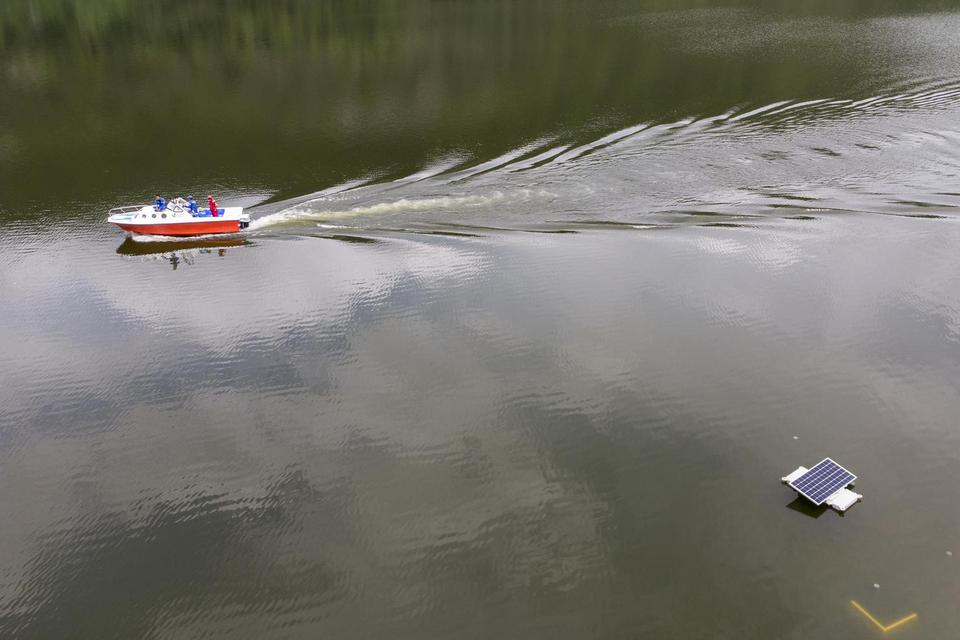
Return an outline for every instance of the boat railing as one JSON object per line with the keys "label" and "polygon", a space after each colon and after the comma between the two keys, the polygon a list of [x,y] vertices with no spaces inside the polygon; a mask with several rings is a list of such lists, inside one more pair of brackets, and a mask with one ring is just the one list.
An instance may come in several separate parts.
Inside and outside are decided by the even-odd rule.
{"label": "boat railing", "polygon": [[113,208],[108,211],[108,215],[139,212],[143,207],[148,205],[133,205],[131,206],[125,206],[117,207]]}

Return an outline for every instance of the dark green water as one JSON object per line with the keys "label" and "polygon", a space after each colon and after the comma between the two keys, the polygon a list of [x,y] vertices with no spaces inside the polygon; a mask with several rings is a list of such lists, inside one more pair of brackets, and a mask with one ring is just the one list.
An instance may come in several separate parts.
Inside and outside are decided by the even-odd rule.
{"label": "dark green water", "polygon": [[[942,640],[960,635],[960,9],[948,2],[492,1],[5,0],[0,9],[0,638],[876,638],[883,634],[850,605],[855,599],[885,624],[916,612],[893,636]],[[222,204],[247,206],[254,224],[241,236],[183,241],[126,237],[104,222],[109,207],[148,201],[156,193],[215,193]],[[829,455],[855,471],[864,500],[843,515],[806,506],[778,478]]]}

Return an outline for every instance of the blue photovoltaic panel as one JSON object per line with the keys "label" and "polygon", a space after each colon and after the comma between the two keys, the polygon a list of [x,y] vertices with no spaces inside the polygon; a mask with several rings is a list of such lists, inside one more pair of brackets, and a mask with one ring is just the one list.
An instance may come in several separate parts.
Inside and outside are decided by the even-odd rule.
{"label": "blue photovoltaic panel", "polygon": [[853,482],[857,477],[829,458],[826,458],[795,480],[789,483],[791,487],[810,500],[816,505],[820,505],[835,492]]}

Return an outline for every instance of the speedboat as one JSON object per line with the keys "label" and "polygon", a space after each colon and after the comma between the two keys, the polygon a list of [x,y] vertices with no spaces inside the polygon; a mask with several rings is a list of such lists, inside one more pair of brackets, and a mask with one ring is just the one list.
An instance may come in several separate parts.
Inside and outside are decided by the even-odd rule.
{"label": "speedboat", "polygon": [[190,212],[187,202],[180,197],[172,201],[162,210],[157,210],[153,205],[141,205],[118,207],[110,210],[107,221],[130,233],[163,236],[192,236],[212,234],[226,234],[235,233],[248,227],[250,222],[250,216],[244,213],[242,207],[231,207],[219,208],[215,215],[208,209],[200,209],[197,213]]}

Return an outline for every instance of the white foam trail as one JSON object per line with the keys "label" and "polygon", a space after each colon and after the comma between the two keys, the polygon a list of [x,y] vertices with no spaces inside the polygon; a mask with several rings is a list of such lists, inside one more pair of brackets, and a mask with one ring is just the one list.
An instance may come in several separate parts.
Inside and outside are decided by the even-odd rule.
{"label": "white foam trail", "polygon": [[506,197],[501,191],[488,195],[460,196],[446,196],[411,199],[405,198],[390,202],[385,202],[364,206],[359,206],[344,210],[317,210],[305,209],[300,206],[260,218],[251,222],[249,230],[258,230],[265,227],[287,223],[294,223],[302,221],[339,219],[404,212],[449,209],[474,208],[502,202]]}
{"label": "white foam trail", "polygon": [[250,226],[256,228],[259,220],[271,218],[277,214],[289,210],[295,206],[320,200],[335,195],[359,189],[367,185],[376,179],[377,175],[369,175],[364,177],[351,180],[311,193],[284,200],[261,205],[251,208],[251,213],[256,212],[260,217],[252,221]]}

